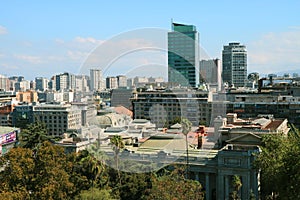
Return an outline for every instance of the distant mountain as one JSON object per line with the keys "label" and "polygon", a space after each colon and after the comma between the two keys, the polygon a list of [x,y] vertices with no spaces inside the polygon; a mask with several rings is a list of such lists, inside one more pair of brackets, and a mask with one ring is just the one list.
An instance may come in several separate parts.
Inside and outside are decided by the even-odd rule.
{"label": "distant mountain", "polygon": [[287,73],[291,75],[293,75],[293,73],[298,73],[300,76],[300,69],[295,69],[291,70],[287,70],[276,72],[275,73],[275,74],[280,75],[286,74]]}

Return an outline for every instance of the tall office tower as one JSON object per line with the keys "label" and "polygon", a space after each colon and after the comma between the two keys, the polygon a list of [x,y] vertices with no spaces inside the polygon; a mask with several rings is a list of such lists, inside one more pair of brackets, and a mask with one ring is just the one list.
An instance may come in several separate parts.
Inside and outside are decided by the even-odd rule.
{"label": "tall office tower", "polygon": [[182,86],[186,86],[197,87],[199,84],[199,34],[197,31],[195,26],[175,23],[172,23],[172,31],[168,33],[168,82],[174,83],[178,83]]}
{"label": "tall office tower", "polygon": [[123,87],[123,88],[127,87],[127,77],[123,75],[118,75],[117,78],[118,87]]}
{"label": "tall office tower", "polygon": [[56,90],[59,91],[75,89],[75,75],[71,74],[67,72],[65,72],[65,73],[57,75],[56,76]]}
{"label": "tall office tower", "polygon": [[41,77],[36,77],[35,80],[36,85],[35,90],[38,91],[46,91],[48,89],[48,85],[49,81],[47,78]]}
{"label": "tall office tower", "polygon": [[53,76],[52,76],[48,84],[49,89],[54,90],[56,90],[56,75],[55,75]]}
{"label": "tall office tower", "polygon": [[224,84],[226,81],[230,87],[232,84],[233,86],[238,87],[244,87],[246,82],[247,76],[247,53],[246,46],[241,44],[237,42],[232,42],[234,43],[229,43],[229,45],[224,46],[222,53],[222,59],[223,71],[222,76]]}
{"label": "tall office tower", "polygon": [[1,90],[8,91],[9,91],[10,86],[9,81],[9,80],[6,76],[0,75],[0,92]]}
{"label": "tall office tower", "polygon": [[106,80],[106,88],[109,89],[114,89],[118,88],[118,82],[116,77],[107,77]]}
{"label": "tall office tower", "polygon": [[104,88],[102,82],[102,73],[101,69],[90,69],[90,90],[93,91],[100,90]]}
{"label": "tall office tower", "polygon": [[206,83],[212,86],[216,86],[218,91],[222,90],[221,89],[221,63],[220,59],[210,59],[208,60],[201,60],[199,66],[200,64],[200,83]]}
{"label": "tall office tower", "polygon": [[32,80],[31,82],[30,80],[30,90],[35,90],[36,86],[36,82]]}
{"label": "tall office tower", "polygon": [[75,83],[76,87],[76,91],[79,92],[88,92],[89,90],[88,85],[89,77],[86,75],[77,75],[76,78],[75,82],[76,84]]}
{"label": "tall office tower", "polygon": [[15,86],[15,91],[25,91],[30,89],[30,81],[26,80],[23,80],[19,82],[16,82],[14,88]]}

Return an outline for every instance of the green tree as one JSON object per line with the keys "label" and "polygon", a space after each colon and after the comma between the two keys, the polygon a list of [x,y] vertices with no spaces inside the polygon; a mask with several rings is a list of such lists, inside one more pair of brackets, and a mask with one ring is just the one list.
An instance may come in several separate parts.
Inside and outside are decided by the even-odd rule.
{"label": "green tree", "polygon": [[80,152],[80,159],[79,163],[81,167],[82,172],[88,179],[91,183],[92,188],[93,187],[95,186],[95,182],[97,181],[101,174],[103,174],[105,170],[105,165],[92,154],[88,151],[86,150],[84,150]]}
{"label": "green tree", "polygon": [[258,156],[256,160],[257,165],[261,172],[261,180],[262,194],[263,198],[275,198],[279,193],[280,187],[283,186],[280,180],[282,176],[282,169],[284,166],[283,158],[286,153],[286,147],[287,143],[286,138],[279,134],[277,135],[270,135],[264,136],[262,140],[263,144],[261,147],[262,152]]}
{"label": "green tree", "polygon": [[73,182],[71,180],[71,172],[73,164],[69,162],[63,148],[58,146],[55,146],[48,142],[45,142],[40,145],[37,152],[27,148],[20,148],[20,147],[11,149],[8,153],[1,157],[1,165],[3,170],[0,173],[1,182],[0,185],[0,199],[5,199],[5,196],[10,196],[14,199],[73,199],[76,193],[76,189]]}
{"label": "green tree", "polygon": [[182,118],[181,123],[182,128],[182,132],[185,136],[186,146],[186,177],[189,178],[189,154],[188,147],[189,149],[188,138],[188,134],[191,130],[192,124],[188,119],[184,118]]}
{"label": "green tree", "polygon": [[111,195],[109,190],[104,189],[92,188],[88,189],[90,190],[85,190],[81,191],[81,192],[76,198],[76,199],[81,200],[110,200],[114,199]]}
{"label": "green tree", "polygon": [[19,146],[21,147],[33,149],[35,152],[38,148],[40,144],[41,145],[44,141],[48,141],[53,137],[48,136],[47,133],[47,129],[45,124],[41,122],[37,121],[35,123],[31,124],[28,125],[27,128],[22,130],[19,136]]}
{"label": "green tree", "polygon": [[235,174],[232,178],[232,183],[231,181],[232,186],[234,189],[231,195],[231,199],[234,200],[239,200],[240,198],[238,194],[239,191],[242,186],[242,183],[240,177],[236,175]]}
{"label": "green tree", "polygon": [[35,162],[33,158],[33,150],[21,148],[17,147],[19,148],[14,148],[4,155],[5,156],[0,157],[1,165],[2,169],[0,173],[0,199],[10,199],[6,197],[9,197],[12,199],[29,199],[31,191],[34,189],[34,170]]}
{"label": "green tree", "polygon": [[34,167],[35,173],[35,186],[34,191],[31,195],[36,199],[72,199],[74,196],[73,192],[75,191],[74,184],[70,180],[70,176],[69,171],[72,167],[72,163],[69,163],[66,155],[63,148],[55,145],[53,145],[49,142],[44,142],[40,147],[35,157],[36,161],[35,168]]}
{"label": "green tree", "polygon": [[122,148],[123,149],[125,147],[122,137],[119,135],[114,135],[110,140],[111,144],[113,145],[112,147],[114,151],[114,156],[116,168],[117,169],[120,183],[121,183],[121,179],[119,169],[119,154]]}
{"label": "green tree", "polygon": [[174,170],[171,174],[167,174],[160,176],[153,176],[151,180],[152,184],[152,186],[148,193],[149,194],[144,196],[144,199],[148,199],[165,200],[191,200],[189,199],[198,200],[203,200],[204,198],[204,192],[202,191],[202,187],[200,183],[199,182],[194,180],[186,179],[184,177],[181,173],[176,170]]}
{"label": "green tree", "polygon": [[181,122],[181,117],[177,116],[167,124],[170,126],[166,127],[167,128],[171,128],[169,127],[175,124],[178,123],[180,124]]}
{"label": "green tree", "polygon": [[149,189],[151,185],[151,177],[150,173],[137,173],[121,172],[122,185],[119,188],[119,195],[121,199],[127,199],[136,200],[140,200],[145,193],[147,189]]}
{"label": "green tree", "polygon": [[299,185],[300,181],[300,138],[292,132],[287,136],[281,134],[265,136],[263,139],[263,144],[261,148],[262,152],[257,156],[256,163],[257,168],[261,170],[261,191],[263,199],[300,199],[300,189]]}

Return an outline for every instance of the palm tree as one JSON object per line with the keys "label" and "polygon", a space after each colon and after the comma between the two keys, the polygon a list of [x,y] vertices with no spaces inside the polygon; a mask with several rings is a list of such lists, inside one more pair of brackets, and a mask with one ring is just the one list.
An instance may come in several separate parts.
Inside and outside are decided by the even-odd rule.
{"label": "palm tree", "polygon": [[117,169],[120,182],[121,183],[119,168],[119,156],[120,150],[124,148],[125,145],[124,144],[122,137],[119,135],[114,135],[110,140],[110,141],[113,146],[112,148],[113,148],[115,155],[115,159],[116,169]]}
{"label": "palm tree", "polygon": [[104,166],[103,163],[95,158],[95,156],[88,151],[86,150],[82,150],[81,153],[82,157],[79,162],[81,165],[83,170],[87,175],[87,176],[92,182],[92,187],[94,187],[94,184],[95,182],[104,170]]}
{"label": "palm tree", "polygon": [[186,144],[186,177],[189,178],[189,162],[188,141],[187,136],[188,138],[188,134],[191,130],[192,124],[188,119],[184,118],[182,118],[181,122],[182,128],[182,132],[185,136]]}

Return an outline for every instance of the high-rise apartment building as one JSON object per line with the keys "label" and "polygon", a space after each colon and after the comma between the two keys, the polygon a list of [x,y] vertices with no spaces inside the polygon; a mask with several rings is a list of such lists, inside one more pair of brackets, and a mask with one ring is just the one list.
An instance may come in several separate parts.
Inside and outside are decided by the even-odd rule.
{"label": "high-rise apartment building", "polygon": [[9,91],[9,80],[6,76],[0,75],[0,90]]}
{"label": "high-rise apartment building", "polygon": [[75,79],[76,91],[79,92],[88,92],[89,90],[88,84],[89,78],[88,76],[84,75],[77,75]]}
{"label": "high-rise apartment building", "polygon": [[118,82],[116,77],[107,77],[106,80],[106,88],[109,89],[114,89],[118,88]]}
{"label": "high-rise apartment building", "polygon": [[199,84],[199,34],[196,29],[195,25],[189,25],[174,23],[172,23],[172,31],[168,33],[168,82],[174,83],[178,83],[182,86],[186,86],[197,87]]}
{"label": "high-rise apartment building", "polygon": [[103,82],[102,77],[102,73],[101,69],[90,69],[90,90],[95,91],[100,90],[104,88],[102,82]]}
{"label": "high-rise apartment building", "polygon": [[16,82],[14,86],[16,92],[17,91],[25,91],[30,89],[30,81],[26,80],[24,80]]}
{"label": "high-rise apartment building", "polygon": [[125,87],[126,89],[127,85],[127,77],[123,75],[118,75],[117,77],[118,87],[123,87],[124,88]]}
{"label": "high-rise apartment building", "polygon": [[60,91],[67,90],[75,89],[75,75],[65,72],[65,73],[57,75],[56,76],[56,89],[57,91],[62,90]]}
{"label": "high-rise apartment building", "polygon": [[217,85],[216,86],[218,91],[222,90],[221,89],[221,71],[222,71],[221,67],[221,63],[220,59],[210,59],[208,60],[201,60],[200,63],[200,83],[205,83],[210,85],[211,86]]}
{"label": "high-rise apartment building", "polygon": [[229,43],[229,45],[225,45],[222,52],[222,60],[223,70],[222,74],[223,82],[227,82],[229,86],[240,87],[244,87],[246,82],[247,76],[247,53],[246,46],[241,44],[237,42],[232,42],[234,43]]}
{"label": "high-rise apartment building", "polygon": [[46,91],[48,89],[48,85],[49,81],[47,78],[40,77],[36,77],[35,80],[36,85],[35,86],[35,90],[38,91]]}

